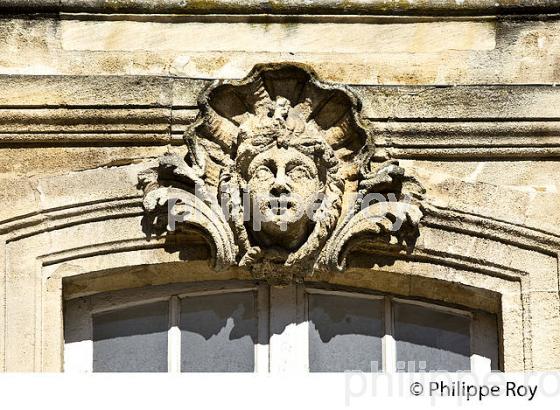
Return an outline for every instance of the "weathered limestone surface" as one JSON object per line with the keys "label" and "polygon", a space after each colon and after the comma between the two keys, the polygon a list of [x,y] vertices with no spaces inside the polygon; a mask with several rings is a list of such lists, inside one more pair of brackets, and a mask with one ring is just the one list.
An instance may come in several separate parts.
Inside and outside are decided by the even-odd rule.
{"label": "weathered limestone surface", "polygon": [[[249,21],[225,16],[192,17],[122,16],[113,18],[103,15],[91,16],[76,14],[33,19],[3,17],[0,21],[0,73],[39,74],[167,75],[200,78],[243,78],[256,63],[298,61],[312,65],[324,80],[358,84],[479,84],[483,83],[550,84],[559,82],[558,58],[559,46],[559,20],[554,17],[537,20],[510,19],[499,17],[456,21],[431,19],[420,21],[404,17],[387,21],[364,21],[348,16],[339,21],[326,19],[317,22],[311,17],[294,17],[290,20],[272,16]],[[331,59],[329,53],[340,53],[341,58]]]}
{"label": "weathered limestone surface", "polygon": [[[425,188],[418,239],[410,255],[365,241],[354,248],[342,273],[318,271],[302,280],[365,288],[464,306],[500,316],[504,370],[560,369],[560,314],[558,256],[560,249],[560,93],[556,85],[560,78],[560,26],[555,1],[417,1],[410,3],[375,1],[165,1],[7,1],[1,2],[0,9],[14,13],[0,16],[0,234],[0,368],[9,371],[61,371],[62,359],[62,299],[112,290],[186,281],[252,278],[248,265],[238,266],[242,255],[218,273],[207,262],[215,255],[200,232],[186,232],[172,239],[146,238],[139,174],[159,168],[159,158],[170,154],[185,158],[184,133],[202,116],[198,99],[216,78],[237,85],[259,63],[304,63],[326,89],[347,83],[360,104],[340,104],[324,116],[330,118],[350,109],[361,121],[359,128],[342,128],[339,137],[355,143],[335,147],[341,162],[364,145],[359,132],[367,133],[376,166],[393,159]],[[270,98],[266,106],[279,115],[304,108]],[[354,175],[345,181],[341,209],[363,179]],[[244,251],[271,245],[270,237],[253,237]],[[292,156],[264,150],[277,164]],[[334,140],[333,135],[321,130],[313,141]],[[209,169],[207,186],[213,187],[219,172]],[[294,249],[307,240],[295,229]],[[211,130],[225,141],[231,128]],[[323,165],[307,164],[311,174]],[[248,122],[243,130],[255,130]]]}

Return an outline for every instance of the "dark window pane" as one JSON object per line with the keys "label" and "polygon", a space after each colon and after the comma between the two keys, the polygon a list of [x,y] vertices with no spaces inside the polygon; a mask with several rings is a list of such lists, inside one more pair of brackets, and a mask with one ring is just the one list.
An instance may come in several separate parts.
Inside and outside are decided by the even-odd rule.
{"label": "dark window pane", "polygon": [[160,302],[138,306],[93,315],[93,372],[167,372],[167,342],[168,320],[168,302]]}
{"label": "dark window pane", "polygon": [[223,294],[192,297],[184,298],[181,302],[181,315],[180,319],[181,339],[181,371],[186,372],[254,372],[254,346],[257,340],[256,297],[255,291]]}
{"label": "dark window pane", "polygon": [[457,371],[470,369],[470,318],[413,304],[401,303],[394,303],[395,333],[397,356],[397,370],[413,372],[418,371]]}
{"label": "dark window pane", "polygon": [[384,332],[384,303],[382,299],[371,299],[331,295],[311,294],[309,298],[309,366],[311,372],[339,372],[348,370],[377,371],[382,370],[382,339]]}

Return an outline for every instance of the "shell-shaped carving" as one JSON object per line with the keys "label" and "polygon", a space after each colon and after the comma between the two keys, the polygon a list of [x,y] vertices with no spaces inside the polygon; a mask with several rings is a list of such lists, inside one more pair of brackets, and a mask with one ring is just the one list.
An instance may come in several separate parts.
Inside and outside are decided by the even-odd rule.
{"label": "shell-shaped carving", "polygon": [[200,113],[195,128],[197,134],[220,146],[223,151],[231,157],[235,155],[237,147],[242,143],[243,138],[244,124],[252,123],[251,127],[255,129],[255,123],[265,124],[275,105],[280,99],[287,100],[291,112],[296,113],[298,118],[306,123],[308,127],[316,127],[316,131],[321,133],[323,138],[333,149],[338,159],[346,163],[362,151],[362,147],[369,141],[367,128],[362,124],[359,114],[361,104],[354,94],[345,86],[328,84],[318,80],[310,69],[301,65],[287,64],[257,65],[245,79],[238,81],[216,81],[201,95],[198,102]]}

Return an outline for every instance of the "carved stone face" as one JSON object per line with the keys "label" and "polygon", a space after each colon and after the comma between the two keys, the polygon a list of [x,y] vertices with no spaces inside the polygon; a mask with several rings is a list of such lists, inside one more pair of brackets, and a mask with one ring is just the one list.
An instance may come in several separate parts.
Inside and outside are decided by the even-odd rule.
{"label": "carved stone face", "polygon": [[[310,158],[293,148],[279,148],[275,147],[257,155],[250,163],[246,176],[252,205],[251,212],[251,229],[256,239],[267,245],[274,245],[289,249],[293,249],[299,246],[306,240],[312,223],[310,211],[317,199],[317,195],[322,189],[322,184],[319,178],[317,166]],[[259,218],[260,224],[255,222],[255,218]]]}

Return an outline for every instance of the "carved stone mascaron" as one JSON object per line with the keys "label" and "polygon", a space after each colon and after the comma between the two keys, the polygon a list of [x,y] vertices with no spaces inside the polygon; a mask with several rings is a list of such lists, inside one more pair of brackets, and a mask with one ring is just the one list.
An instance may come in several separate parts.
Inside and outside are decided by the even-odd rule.
{"label": "carved stone mascaron", "polygon": [[255,277],[283,283],[317,271],[340,271],[345,268],[347,255],[367,242],[391,252],[410,250],[419,234],[418,226],[422,216],[421,206],[424,190],[413,177],[407,176],[396,160],[378,157],[367,128],[360,116],[360,102],[347,87],[319,82],[308,69],[297,65],[259,65],[242,81],[215,81],[199,98],[199,116],[185,134],[183,152],[168,153],[159,159],[159,165],[142,173],[139,182],[144,191],[144,206],[148,223],[158,234],[171,235],[183,229],[195,229],[203,233],[213,251],[214,267],[219,270],[237,265],[251,270]]}

